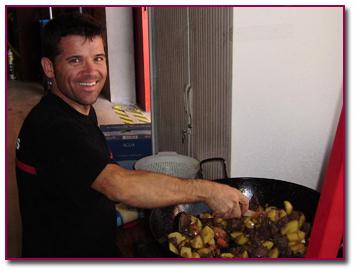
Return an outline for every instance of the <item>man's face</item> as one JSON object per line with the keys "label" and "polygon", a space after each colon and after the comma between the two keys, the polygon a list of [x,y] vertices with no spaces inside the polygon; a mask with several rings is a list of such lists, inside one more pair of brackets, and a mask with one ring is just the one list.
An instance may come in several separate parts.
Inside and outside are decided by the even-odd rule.
{"label": "man's face", "polygon": [[77,35],[72,35],[60,39],[59,47],[61,53],[54,59],[54,73],[53,90],[63,97],[65,101],[78,110],[89,108],[91,104],[95,103],[104,85],[107,75],[107,70],[106,59],[102,37],[95,37],[91,40]]}

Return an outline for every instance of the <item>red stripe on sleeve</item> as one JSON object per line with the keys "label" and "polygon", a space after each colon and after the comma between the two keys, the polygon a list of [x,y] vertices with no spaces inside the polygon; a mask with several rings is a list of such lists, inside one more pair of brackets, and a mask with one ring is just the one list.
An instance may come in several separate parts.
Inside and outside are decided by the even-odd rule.
{"label": "red stripe on sleeve", "polygon": [[30,165],[24,163],[18,160],[16,160],[16,166],[21,170],[27,173],[32,175],[36,175],[37,173],[36,168]]}

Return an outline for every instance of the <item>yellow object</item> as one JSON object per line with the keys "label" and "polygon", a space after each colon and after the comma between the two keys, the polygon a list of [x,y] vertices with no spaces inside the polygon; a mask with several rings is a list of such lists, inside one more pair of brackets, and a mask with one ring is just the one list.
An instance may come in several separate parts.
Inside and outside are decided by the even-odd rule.
{"label": "yellow object", "polygon": [[277,219],[277,210],[275,209],[271,209],[271,210],[267,212],[267,216],[271,221],[275,222]]}
{"label": "yellow object", "polygon": [[249,239],[243,234],[239,236],[236,238],[236,243],[240,245],[243,245],[247,243]]}
{"label": "yellow object", "polygon": [[244,233],[237,231],[235,231],[230,234],[233,239],[234,237],[234,239],[241,235],[242,234]]}
{"label": "yellow object", "polygon": [[288,215],[290,215],[292,213],[293,209],[293,208],[292,204],[288,201],[284,201],[284,207],[287,214]]}
{"label": "yellow object", "polygon": [[270,249],[273,247],[274,243],[271,241],[267,240],[262,243],[262,244],[265,248]]}
{"label": "yellow object", "polygon": [[279,251],[277,247],[274,248],[270,251],[269,256],[271,258],[278,258],[279,256]]}
{"label": "yellow object", "polygon": [[221,253],[220,257],[223,258],[234,258],[234,255],[231,253]]}
{"label": "yellow object", "polygon": [[244,250],[241,255],[242,258],[248,258],[249,256],[248,257],[248,252],[245,250]]}
{"label": "yellow object", "polygon": [[214,233],[213,228],[212,230],[209,226],[205,226],[201,231],[201,236],[204,243],[206,244],[211,242],[211,240],[214,240]]}
{"label": "yellow object", "polygon": [[191,242],[191,246],[196,249],[202,248],[204,245],[203,246],[203,241],[200,235],[198,235],[192,239]]}
{"label": "yellow object", "polygon": [[299,228],[299,224],[298,220],[291,220],[291,221],[287,223],[284,227],[281,228],[281,234],[284,235],[290,233],[297,232]]}
{"label": "yellow object", "polygon": [[299,239],[298,232],[293,232],[295,233],[289,233],[286,235],[289,241],[298,241]]}
{"label": "yellow object", "polygon": [[170,242],[169,243],[169,250],[178,255],[179,255],[179,252],[177,248]]}
{"label": "yellow object", "polygon": [[186,237],[180,233],[178,232],[172,232],[174,233],[170,233],[168,236],[168,239],[173,238],[177,239],[176,240],[176,243],[179,244],[186,239]]}
{"label": "yellow object", "polygon": [[192,253],[191,248],[183,246],[180,251],[180,255],[183,257],[188,258],[192,258]]}

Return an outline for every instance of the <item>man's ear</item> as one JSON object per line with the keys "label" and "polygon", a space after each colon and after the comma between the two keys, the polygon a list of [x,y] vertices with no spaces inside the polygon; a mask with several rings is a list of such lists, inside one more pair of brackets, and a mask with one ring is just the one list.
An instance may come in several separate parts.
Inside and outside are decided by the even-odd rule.
{"label": "man's ear", "polygon": [[46,57],[42,57],[41,62],[42,68],[44,72],[47,77],[47,78],[51,79],[55,77],[54,68],[52,61],[48,58]]}

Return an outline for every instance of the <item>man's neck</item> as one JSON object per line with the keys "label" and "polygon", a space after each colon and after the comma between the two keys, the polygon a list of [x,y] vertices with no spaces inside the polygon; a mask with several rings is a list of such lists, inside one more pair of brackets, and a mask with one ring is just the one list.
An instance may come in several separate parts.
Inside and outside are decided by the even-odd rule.
{"label": "man's neck", "polygon": [[80,113],[85,115],[89,115],[91,105],[84,105],[80,104],[69,98],[64,95],[60,90],[56,89],[52,89],[51,92],[53,94],[59,97],[60,98],[70,106],[74,109]]}

